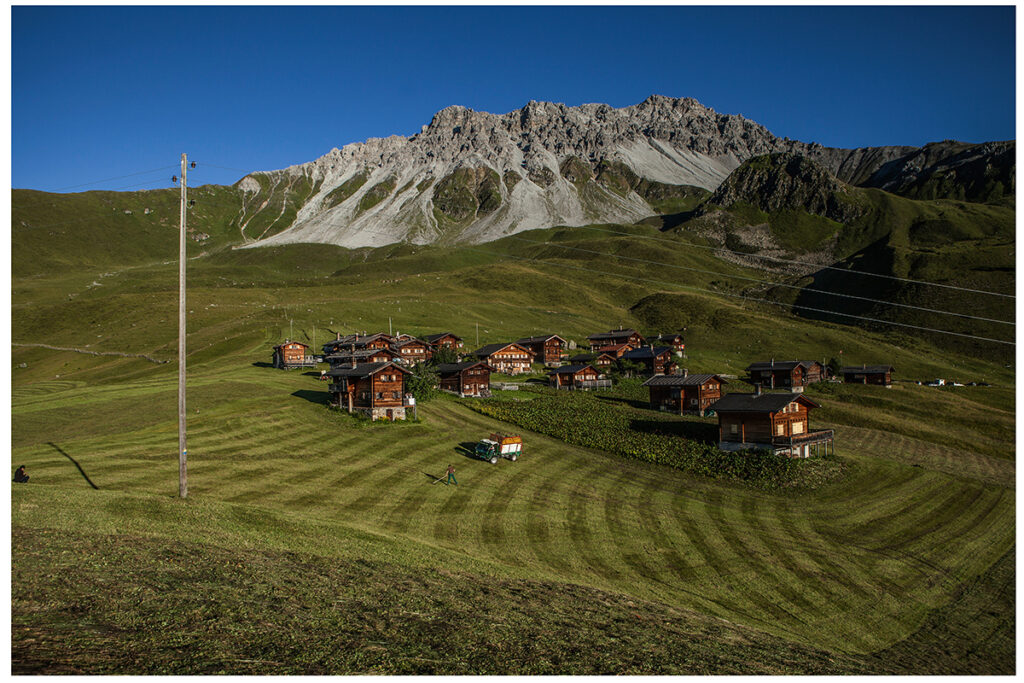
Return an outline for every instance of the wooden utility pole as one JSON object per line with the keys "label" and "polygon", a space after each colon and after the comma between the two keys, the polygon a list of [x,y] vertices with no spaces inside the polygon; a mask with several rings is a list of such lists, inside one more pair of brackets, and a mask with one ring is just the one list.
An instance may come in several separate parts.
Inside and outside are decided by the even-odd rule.
{"label": "wooden utility pole", "polygon": [[186,414],[186,362],[185,353],[186,331],[186,194],[187,184],[186,180],[187,166],[186,153],[181,154],[181,192],[179,258],[179,332],[178,336],[179,358],[178,398],[179,438],[179,498],[186,498],[188,493],[187,480]]}

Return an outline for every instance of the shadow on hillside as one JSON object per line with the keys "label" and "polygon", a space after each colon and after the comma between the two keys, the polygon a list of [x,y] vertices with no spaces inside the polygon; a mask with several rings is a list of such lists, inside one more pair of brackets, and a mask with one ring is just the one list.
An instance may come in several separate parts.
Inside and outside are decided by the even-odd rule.
{"label": "shadow on hillside", "polygon": [[251,366],[265,368],[270,368],[274,367],[272,363],[268,362],[253,362]]}
{"label": "shadow on hillside", "polygon": [[681,437],[689,440],[712,444],[717,443],[718,435],[718,428],[716,424],[685,421],[638,420],[631,420],[630,427],[635,431],[659,435]]}
{"label": "shadow on hillside", "polygon": [[78,462],[56,444],[52,442],[48,442],[46,443],[70,461],[76,467],[83,478],[94,490],[98,490],[99,488],[88,476]]}
{"label": "shadow on hillside", "polygon": [[612,396],[604,396],[595,393],[595,398],[609,403],[613,403],[630,406],[631,407],[641,409],[650,409],[650,402],[641,400],[630,399],[622,397]]}
{"label": "shadow on hillside", "polygon": [[290,395],[304,399],[310,402],[322,405],[329,405],[330,399],[330,395],[328,391],[297,390]]}

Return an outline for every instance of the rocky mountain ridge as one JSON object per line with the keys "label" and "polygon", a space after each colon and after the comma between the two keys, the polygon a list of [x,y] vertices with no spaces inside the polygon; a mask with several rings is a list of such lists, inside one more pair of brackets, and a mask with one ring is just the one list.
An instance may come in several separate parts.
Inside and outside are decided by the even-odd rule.
{"label": "rocky mountain ridge", "polygon": [[252,246],[302,242],[330,243],[348,247],[375,246],[402,241],[417,243],[484,242],[520,231],[556,225],[581,225],[599,222],[632,222],[662,211],[666,205],[715,190],[730,173],[751,157],[782,152],[810,158],[840,179],[857,184],[870,182],[882,168],[895,175],[876,182],[900,182],[918,149],[913,147],[834,148],[777,137],[764,127],[741,116],[718,113],[691,98],[650,97],[637,105],[617,109],[600,103],[577,106],[532,101],[519,110],[499,115],[453,106],[441,110],[415,136],[376,138],[333,150],[317,160],[278,171],[249,174],[236,185],[243,193],[242,233]]}

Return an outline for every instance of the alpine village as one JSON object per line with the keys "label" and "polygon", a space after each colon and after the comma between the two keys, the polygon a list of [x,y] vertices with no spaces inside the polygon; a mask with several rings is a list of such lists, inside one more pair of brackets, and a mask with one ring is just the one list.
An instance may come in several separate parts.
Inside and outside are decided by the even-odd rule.
{"label": "alpine village", "polygon": [[10,674],[21,676],[784,676],[1013,676],[1016,672],[1017,449],[1015,11],[1011,5],[777,7],[617,6],[73,6],[12,6],[12,179],[10,219]]}
{"label": "alpine village", "polygon": [[[650,409],[717,420],[719,449],[730,451],[761,449],[789,457],[827,455],[835,437],[832,429],[811,430],[810,412],[820,404],[804,395],[804,387],[819,382],[844,382],[892,387],[893,366],[831,367],[817,360],[755,361],[746,368],[754,393],[729,393],[723,389],[735,376],[724,374],[690,374],[682,364],[687,355],[683,334],[655,334],[649,340],[634,329],[618,329],[587,335],[585,346],[552,333],[485,345],[466,352],[463,338],[449,331],[422,335],[354,332],[325,343],[319,353],[299,341],[287,340],[273,348],[272,367],[287,370],[330,366],[320,370],[319,379],[328,382],[331,406],[371,420],[404,420],[416,406],[416,397],[410,392],[409,381],[420,368],[430,371],[436,389],[461,397],[490,398],[492,375],[511,377],[545,372],[550,388],[568,391],[597,391],[613,387],[614,377],[645,376]],[[518,383],[500,381],[502,390],[518,390]]]}

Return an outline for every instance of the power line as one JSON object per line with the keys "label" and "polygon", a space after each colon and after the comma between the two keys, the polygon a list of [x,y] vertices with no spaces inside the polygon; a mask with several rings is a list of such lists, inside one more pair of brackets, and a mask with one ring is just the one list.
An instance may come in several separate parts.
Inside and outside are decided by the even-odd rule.
{"label": "power line", "polygon": [[538,241],[512,236],[509,238],[534,244],[549,246],[616,258],[654,265],[756,282],[773,286],[787,288],[833,296],[841,297],[898,307],[983,321],[1015,326],[1015,322],[1010,322],[982,317],[888,301],[794,285],[738,275],[730,275],[721,272],[665,263],[643,259],[579,248],[546,241]]}
{"label": "power line", "polygon": [[[628,279],[684,289],[690,289],[702,292],[784,307],[796,308],[884,324],[962,337],[1008,345],[1015,346],[1015,342],[1011,342],[932,328],[907,324],[804,306],[773,301],[692,286],[639,277],[610,273],[589,268],[564,264],[558,266],[607,276],[620,277]],[[528,257],[519,257],[511,256],[465,246],[455,247],[513,259],[545,263],[541,260]]]}
{"label": "power line", "polygon": [[684,240],[672,240],[628,232],[610,230],[593,226],[578,226],[578,228],[627,236],[674,244],[682,244],[701,249],[724,252],[745,257],[752,257],[765,259],[783,263],[789,263],[807,266],[822,270],[834,270],[842,273],[895,280],[915,284],[939,287],[969,292],[1009,298],[1015,298],[1015,295],[988,291],[901,277],[840,268],[833,266],[824,266],[808,262],[765,255],[753,254],[732,250],[722,247],[716,247],[698,244]]}
{"label": "power line", "polygon": [[117,180],[148,174],[175,168],[178,167],[175,165],[171,165],[145,171],[142,171],[121,176],[92,181],[76,185],[68,186],[53,190],[50,192],[60,192],[64,190],[71,189]]}

